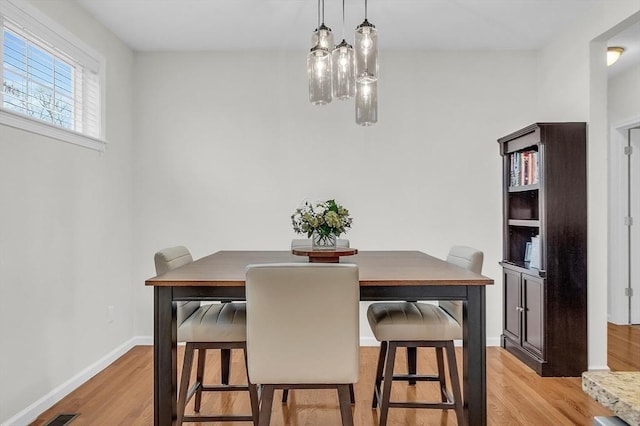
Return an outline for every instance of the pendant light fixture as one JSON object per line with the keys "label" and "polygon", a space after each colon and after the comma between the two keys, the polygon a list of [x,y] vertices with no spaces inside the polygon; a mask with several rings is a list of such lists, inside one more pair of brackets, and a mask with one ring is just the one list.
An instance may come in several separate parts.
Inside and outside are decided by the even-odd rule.
{"label": "pendant light fixture", "polygon": [[318,0],[318,25],[311,38],[312,47],[307,57],[307,64],[310,102],[315,105],[324,105],[331,102],[333,98],[344,100],[355,96],[356,123],[365,126],[370,126],[376,123],[378,119],[377,103],[378,71],[378,39],[376,27],[369,22],[367,17],[368,7],[367,0],[365,0],[365,19],[356,29],[353,48],[344,38],[345,18],[345,0],[342,1],[342,41],[334,47],[332,30],[324,24],[324,0]]}
{"label": "pendant light fixture", "polygon": [[365,0],[365,20],[356,28],[355,39],[355,76],[356,80],[355,119],[357,125],[370,126],[377,122],[377,91],[378,69],[378,42],[377,31],[373,25],[367,21],[367,0]]}
{"label": "pendant light fixture", "polygon": [[356,82],[355,111],[356,109],[356,124],[364,126],[371,126],[377,122],[377,80],[362,80]]}
{"label": "pendant light fixture", "polygon": [[332,75],[331,54],[330,50],[333,46],[333,36],[330,28],[326,27],[324,23],[324,0],[318,0],[318,25],[312,36],[312,47],[307,58],[307,66],[309,86],[309,99],[312,104],[317,105],[324,105],[331,102],[332,98]]}
{"label": "pendant light fixture", "polygon": [[342,0],[342,41],[333,49],[332,56],[333,97],[342,100],[350,98],[355,95],[355,76],[354,51],[352,46],[346,42],[344,35],[345,19],[345,0]]}
{"label": "pendant light fixture", "polygon": [[355,39],[355,62],[356,80],[361,81],[365,80],[370,81],[375,81],[378,77],[378,42],[377,31],[374,25],[369,22],[367,18],[367,0],[365,0],[365,20],[356,28]]}

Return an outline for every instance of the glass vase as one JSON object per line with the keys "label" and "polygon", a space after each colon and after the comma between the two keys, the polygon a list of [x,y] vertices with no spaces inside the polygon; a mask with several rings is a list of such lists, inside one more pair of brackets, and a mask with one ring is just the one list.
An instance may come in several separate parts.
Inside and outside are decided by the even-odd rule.
{"label": "glass vase", "polygon": [[336,236],[332,234],[324,235],[320,233],[314,232],[312,235],[312,250],[336,250]]}

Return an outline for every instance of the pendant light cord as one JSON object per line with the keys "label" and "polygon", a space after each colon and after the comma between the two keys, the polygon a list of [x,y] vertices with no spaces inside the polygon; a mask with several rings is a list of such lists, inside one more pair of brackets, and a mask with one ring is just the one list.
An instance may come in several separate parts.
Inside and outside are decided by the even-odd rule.
{"label": "pendant light cord", "polygon": [[367,20],[367,0],[365,0],[365,20]]}
{"label": "pendant light cord", "polygon": [[317,30],[315,31],[319,31],[321,19],[321,0],[318,0],[318,21]]}
{"label": "pendant light cord", "polygon": [[345,31],[345,0],[342,0],[342,39],[345,40],[344,29]]}

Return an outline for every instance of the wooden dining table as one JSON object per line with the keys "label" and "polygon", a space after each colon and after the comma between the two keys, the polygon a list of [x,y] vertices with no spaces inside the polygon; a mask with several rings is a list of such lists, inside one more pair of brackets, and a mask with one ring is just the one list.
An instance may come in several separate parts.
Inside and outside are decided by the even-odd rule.
{"label": "wooden dining table", "polygon": [[[340,258],[340,263],[353,263],[359,266],[360,296],[361,301],[402,300],[463,300],[463,395],[465,416],[469,425],[487,425],[485,287],[494,283],[492,279],[453,265],[445,261],[419,251],[359,251],[357,255]],[[245,273],[247,265],[265,263],[308,262],[308,258],[294,255],[289,251],[219,251],[188,264],[147,280],[144,284],[154,287],[154,425],[172,425],[176,422],[177,351],[176,301],[205,300],[245,300]]]}

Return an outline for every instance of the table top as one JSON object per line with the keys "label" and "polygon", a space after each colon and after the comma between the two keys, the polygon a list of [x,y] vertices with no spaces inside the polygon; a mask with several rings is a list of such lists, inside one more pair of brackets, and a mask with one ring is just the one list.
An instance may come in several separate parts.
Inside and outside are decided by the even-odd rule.
{"label": "table top", "polygon": [[[350,263],[359,265],[360,286],[391,286],[436,285],[490,285],[494,283],[492,279],[456,266],[445,261],[428,255],[419,251],[360,251],[358,254],[341,259],[339,263]],[[308,259],[294,255],[289,251],[220,251],[161,275],[146,280],[145,285],[156,286],[244,286],[246,268],[248,264],[269,263],[308,263]]]}

